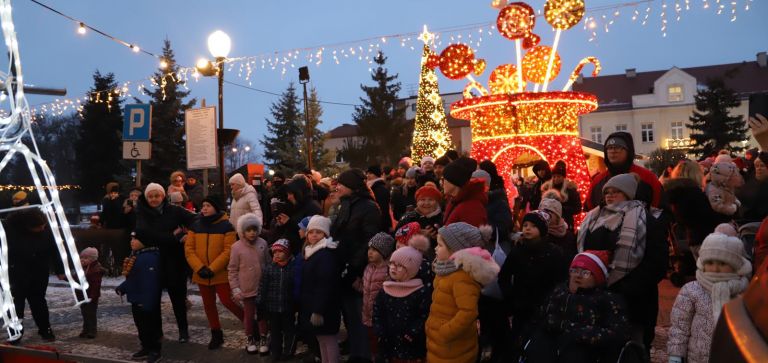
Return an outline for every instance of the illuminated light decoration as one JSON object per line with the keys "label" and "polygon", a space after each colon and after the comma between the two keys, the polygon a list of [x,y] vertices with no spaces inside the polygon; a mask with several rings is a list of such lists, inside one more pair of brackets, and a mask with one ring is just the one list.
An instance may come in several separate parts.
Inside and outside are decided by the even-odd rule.
{"label": "illuminated light decoration", "polygon": [[474,69],[474,73],[477,77],[478,76],[482,75],[485,70],[487,66],[486,60],[482,59],[477,59],[476,61],[475,59]]}
{"label": "illuminated light decoration", "polygon": [[546,21],[556,29],[561,30],[566,30],[571,28],[580,22],[584,15],[585,11],[585,5],[583,0],[547,0],[544,6],[544,14]]}
{"label": "illuminated light decoration", "polygon": [[584,66],[589,63],[593,64],[594,68],[592,73],[592,77],[597,77],[602,69],[599,60],[595,57],[589,56],[591,57],[586,57],[581,60],[572,72],[569,78],[569,80],[563,88],[562,91],[565,92],[569,90],[572,85],[578,78],[582,71]]}
{"label": "illuminated light decoration", "polygon": [[491,7],[497,9],[501,9],[507,5],[507,0],[492,0],[491,3]]}
{"label": "illuminated light decoration", "polygon": [[[87,294],[88,285],[79,258],[79,254],[60,200],[54,177],[47,164],[40,155],[31,128],[31,114],[28,103],[24,95],[24,86],[19,48],[12,17],[10,0],[0,0],[0,18],[4,40],[9,52],[9,60],[14,63],[7,68],[15,68],[15,74],[0,72],[0,78],[3,82],[9,99],[10,114],[0,118],[0,151],[6,152],[0,163],[0,173],[6,168],[15,155],[22,156],[30,172],[41,204],[1,209],[1,213],[24,209],[39,208],[46,217],[55,241],[71,291],[77,305],[90,301]],[[17,340],[21,337],[22,323],[16,313],[11,292],[8,271],[8,242],[4,228],[0,223],[0,312],[10,340]],[[34,153],[21,140],[28,137],[31,141]]]}
{"label": "illuminated light decoration", "polygon": [[414,130],[412,138],[411,156],[417,164],[424,156],[440,157],[453,147],[442,98],[439,93],[438,80],[434,69],[427,66],[429,57],[434,54],[428,45],[424,43],[421,66],[418,95],[416,102],[416,115],[414,121]]}
{"label": "illuminated light decoration", "polygon": [[501,35],[511,40],[524,39],[529,39],[529,43],[533,42],[532,31],[535,25],[535,12],[528,4],[520,2],[514,2],[501,9],[497,18],[497,29]]}
{"label": "illuminated light decoration", "polygon": [[[491,160],[496,164],[500,175],[505,176],[506,187],[510,192],[514,186],[511,176],[515,174],[519,159],[527,153],[547,161],[552,164],[558,160],[564,160],[570,169],[569,178],[576,183],[583,201],[586,197],[586,192],[589,188],[589,175],[578,133],[578,116],[597,110],[597,98],[592,94],[576,92],[526,92],[511,94],[495,94],[483,97],[460,100],[452,104],[451,113],[455,118],[471,120],[472,129],[472,145],[471,156],[477,160]],[[576,215],[576,226],[583,219],[583,215]]]}
{"label": "illuminated light decoration", "polygon": [[448,78],[454,80],[462,79],[469,75],[474,71],[475,63],[474,54],[471,48],[464,44],[453,44],[444,49],[440,56],[439,66],[441,72]]}
{"label": "illuminated light decoration", "polygon": [[[23,191],[34,191],[38,190],[38,186],[20,185],[0,185],[0,191],[12,191],[16,190]],[[41,189],[48,190],[79,190],[82,188],[78,185],[60,185],[54,186],[44,185]]]}
{"label": "illuminated light decoration", "polygon": [[86,28],[84,23],[80,22],[77,30],[78,34],[82,35],[86,34]]}
{"label": "illuminated light decoration", "polygon": [[489,87],[492,94],[509,94],[517,92],[520,87],[517,76],[517,66],[510,64],[505,64],[494,69],[489,78]]}
{"label": "illuminated light decoration", "polygon": [[488,95],[488,91],[482,85],[482,84],[476,81],[472,81],[466,85],[463,91],[463,94],[464,98],[472,98],[476,96],[472,93],[472,90],[475,90],[479,92],[480,96],[486,96]]}
{"label": "illuminated light decoration", "polygon": [[554,53],[553,64],[552,69],[549,75],[549,78],[545,78],[547,74],[548,67],[552,52],[552,48],[541,45],[528,50],[522,60],[522,72],[523,78],[527,81],[540,84],[551,81],[558,76],[561,66],[560,54]]}

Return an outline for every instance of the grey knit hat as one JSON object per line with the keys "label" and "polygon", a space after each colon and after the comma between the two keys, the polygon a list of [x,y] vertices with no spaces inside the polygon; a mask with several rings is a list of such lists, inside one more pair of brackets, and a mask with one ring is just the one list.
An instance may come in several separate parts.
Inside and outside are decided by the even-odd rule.
{"label": "grey knit hat", "polygon": [[490,187],[491,179],[491,175],[487,172],[486,171],[481,169],[477,169],[472,173],[471,178],[476,179],[480,179],[484,181],[486,187]]}
{"label": "grey knit hat", "polygon": [[383,232],[379,232],[371,238],[368,244],[369,248],[373,248],[381,254],[385,260],[389,258],[392,254],[395,248],[395,243],[394,238],[390,235]]}
{"label": "grey knit hat", "polygon": [[637,177],[633,174],[626,173],[628,174],[620,174],[613,177],[604,185],[602,190],[604,194],[605,190],[610,187],[620,190],[622,192],[631,200],[635,198],[636,192],[638,185],[638,181]]}
{"label": "grey knit hat", "polygon": [[438,232],[446,245],[451,252],[456,252],[463,249],[474,247],[479,247],[483,245],[483,241],[482,236],[478,228],[464,222],[456,222],[440,228]]}

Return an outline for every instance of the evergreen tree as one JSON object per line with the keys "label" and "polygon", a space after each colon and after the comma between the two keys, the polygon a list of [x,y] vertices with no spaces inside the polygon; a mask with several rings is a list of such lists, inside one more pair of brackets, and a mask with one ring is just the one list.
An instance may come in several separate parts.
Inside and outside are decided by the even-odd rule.
{"label": "evergreen tree", "polygon": [[360,98],[363,106],[356,106],[353,118],[359,129],[359,135],[364,139],[364,147],[367,164],[380,163],[387,163],[391,164],[397,161],[406,149],[409,142],[410,127],[406,127],[404,117],[405,109],[396,107],[397,96],[402,84],[396,81],[398,74],[390,76],[387,69],[383,67],[387,59],[380,51],[374,60],[378,66],[372,74],[372,79],[376,84],[372,86],[360,85],[366,96]]}
{"label": "evergreen tree", "polygon": [[[52,117],[39,117],[32,125],[33,132],[41,157],[45,160],[54,176],[58,185],[72,184],[78,181],[78,174],[79,168],[72,168],[72,155],[76,155],[76,145],[78,144],[80,135],[79,130],[80,123],[79,116],[75,113],[71,114]],[[31,139],[25,137],[24,143],[31,147]],[[24,168],[27,168],[25,163]]]}
{"label": "evergreen tree", "polygon": [[190,92],[181,90],[174,76],[179,69],[171,44],[167,38],[164,42],[162,58],[167,66],[156,71],[152,78],[157,86],[150,94],[152,109],[152,121],[151,130],[152,154],[151,159],[147,160],[142,163],[143,182],[159,182],[164,185],[168,183],[170,175],[173,171],[186,169],[186,147],[184,138],[185,130],[184,126],[185,110],[192,108],[196,103],[196,98],[184,103],[184,98],[188,96]]}
{"label": "evergreen tree", "polygon": [[437,76],[434,69],[430,69],[426,64],[429,55],[433,54],[428,45],[424,44],[421,62],[421,69],[412,144],[411,149],[411,157],[416,164],[420,163],[421,158],[425,156],[439,157],[449,150],[453,149],[451,138],[443,105],[443,101],[440,95]]}
{"label": "evergreen tree", "polygon": [[[316,89],[313,87],[308,98],[308,105],[310,126],[312,129],[312,161],[313,169],[318,170],[322,170],[328,166],[331,162],[331,156],[324,147],[325,134],[319,130],[319,126],[322,122],[321,118],[323,113],[323,110],[318,97]],[[305,155],[303,159],[307,159]]]}
{"label": "evergreen tree", "polygon": [[692,130],[690,137],[695,143],[690,152],[697,155],[713,155],[723,148],[735,152],[744,150],[740,143],[748,139],[747,132],[747,127],[741,115],[735,116],[730,115],[730,109],[738,107],[741,103],[733,90],[726,87],[723,80],[718,78],[707,80],[705,89],[700,89],[695,97],[695,108],[686,127]]}
{"label": "evergreen tree", "polygon": [[305,165],[302,159],[302,155],[296,151],[303,144],[302,117],[299,107],[299,99],[292,81],[277,101],[273,103],[270,109],[273,120],[266,119],[268,133],[261,142],[264,147],[264,156],[270,169],[290,175],[299,170]]}
{"label": "evergreen tree", "polygon": [[112,72],[103,76],[98,70],[93,74],[94,84],[90,91],[89,100],[83,104],[82,121],[79,128],[79,139],[76,144],[77,163],[81,174],[80,183],[82,190],[81,196],[83,200],[95,202],[105,195],[105,185],[126,172],[122,162],[122,100],[113,94],[118,85]]}

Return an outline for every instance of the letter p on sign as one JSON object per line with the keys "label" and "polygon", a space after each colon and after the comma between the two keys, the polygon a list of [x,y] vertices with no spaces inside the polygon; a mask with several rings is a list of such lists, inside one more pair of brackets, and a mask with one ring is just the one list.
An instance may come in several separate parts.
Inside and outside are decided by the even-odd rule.
{"label": "letter p on sign", "polygon": [[152,109],[150,104],[131,104],[125,106],[124,115],[123,140],[138,141],[150,141],[151,131]]}

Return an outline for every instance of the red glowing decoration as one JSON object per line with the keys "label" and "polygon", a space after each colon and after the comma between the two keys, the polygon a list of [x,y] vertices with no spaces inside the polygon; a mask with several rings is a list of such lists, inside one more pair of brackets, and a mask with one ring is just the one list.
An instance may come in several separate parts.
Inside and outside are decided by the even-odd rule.
{"label": "red glowing decoration", "polygon": [[535,12],[529,5],[521,2],[516,2],[508,5],[501,10],[497,18],[497,29],[501,35],[511,40],[521,39],[531,33],[535,25]]}
{"label": "red glowing decoration", "polygon": [[487,64],[485,60],[483,59],[477,59],[476,61],[475,59],[474,69],[474,73],[476,76],[480,76],[485,71]]}
{"label": "red glowing decoration", "polygon": [[440,62],[440,58],[437,54],[431,53],[427,58],[426,63],[426,67],[432,70],[433,70],[439,66]]}
{"label": "red glowing decoration", "polygon": [[[524,57],[522,61],[522,69],[524,80],[537,83],[544,83],[549,62],[549,58],[552,53],[552,48],[547,46],[536,46],[529,50]],[[551,72],[548,81],[552,81],[559,73],[561,66],[561,60],[559,54],[555,53],[555,57]]]}
{"label": "red glowing decoration", "polygon": [[[582,199],[586,197],[586,192],[589,187],[589,175],[578,134],[578,116],[594,111],[597,107],[597,100],[594,95],[576,92],[526,92],[513,94],[494,94],[489,96],[460,100],[451,105],[451,115],[457,118],[471,120],[472,126],[472,145],[471,156],[477,160],[492,160],[497,166],[500,175],[504,176],[508,191],[512,189],[512,178],[507,176],[515,175],[520,159],[543,159],[552,164],[558,160],[563,160],[568,164],[569,176],[577,185]],[[576,215],[576,225],[583,219],[583,215]]]}
{"label": "red glowing decoration", "polygon": [[462,79],[474,71],[475,62],[473,50],[465,44],[452,44],[445,49],[440,55],[440,59],[439,66],[441,71],[447,78],[455,80]]}

